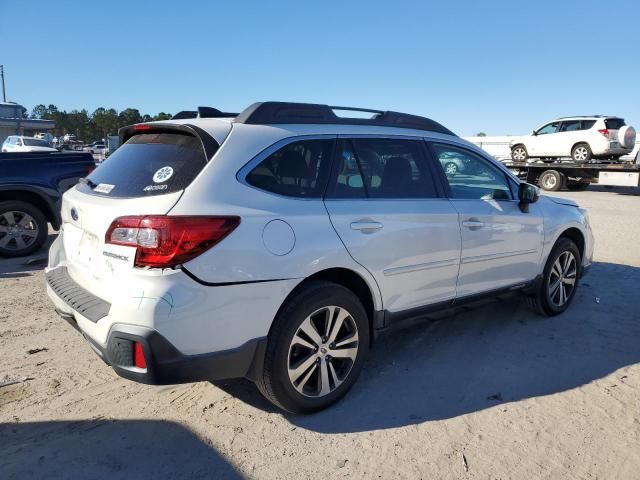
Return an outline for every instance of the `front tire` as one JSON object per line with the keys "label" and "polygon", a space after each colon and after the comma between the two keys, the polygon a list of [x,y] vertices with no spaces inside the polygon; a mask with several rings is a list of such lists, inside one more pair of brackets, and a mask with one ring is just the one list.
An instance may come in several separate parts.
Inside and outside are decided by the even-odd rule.
{"label": "front tire", "polygon": [[38,250],[45,242],[48,234],[47,221],[42,211],[33,205],[27,202],[13,200],[0,202],[0,256],[7,257],[19,257],[28,255]]}
{"label": "front tire", "polygon": [[581,143],[574,146],[571,152],[571,156],[574,162],[578,164],[582,164],[588,162],[592,157],[592,153],[590,148],[588,144],[584,143]]}
{"label": "front tire", "polygon": [[552,250],[547,260],[539,287],[532,298],[534,308],[541,314],[547,316],[555,316],[565,311],[573,300],[579,282],[581,259],[579,251],[574,242],[567,238],[561,237]]}
{"label": "front tire", "polygon": [[263,371],[256,383],[262,394],[275,405],[291,413],[306,414],[321,410],[335,403],[345,395],[356,381],[369,348],[369,324],[366,312],[357,296],[343,286],[323,281],[312,281],[286,302],[276,318],[269,334]]}
{"label": "front tire", "polygon": [[511,157],[513,161],[518,162],[525,162],[529,159],[527,148],[523,145],[516,145],[511,151]]}

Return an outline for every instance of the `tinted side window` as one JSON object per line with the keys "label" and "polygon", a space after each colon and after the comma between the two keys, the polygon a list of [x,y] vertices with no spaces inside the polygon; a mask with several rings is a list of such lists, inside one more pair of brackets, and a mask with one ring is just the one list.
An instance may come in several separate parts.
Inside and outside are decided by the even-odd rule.
{"label": "tinted side window", "polygon": [[618,130],[624,126],[625,126],[625,122],[624,119],[618,118],[608,118],[610,119],[605,119],[605,125],[607,129],[609,129]]}
{"label": "tinted side window", "polygon": [[246,177],[246,181],[257,188],[285,196],[311,198],[318,198],[322,196],[327,177],[334,140],[304,140],[288,144],[270,155],[257,165]]}
{"label": "tinted side window", "polygon": [[[443,168],[452,193],[452,198],[463,199],[502,200],[512,200],[512,193],[506,175],[497,167],[493,165],[487,160],[472,152],[462,148],[444,144],[433,143],[432,146]],[[446,167],[454,161],[458,166],[455,171]]]}
{"label": "tinted side window", "polygon": [[557,129],[558,125],[558,122],[554,122],[544,126],[537,131],[537,135],[542,135],[546,134],[555,133]]}
{"label": "tinted side window", "polygon": [[594,120],[583,120],[582,122],[581,129],[583,130],[587,130],[592,128],[596,121]]}
{"label": "tinted side window", "polygon": [[335,198],[383,198],[390,199],[413,198],[433,198],[437,196],[435,186],[424,155],[424,146],[420,140],[358,138],[342,141],[338,158],[337,175],[327,196]]}
{"label": "tinted side window", "polygon": [[559,130],[561,132],[566,132],[577,131],[581,129],[581,121],[577,120],[573,120],[571,121],[563,121]]}

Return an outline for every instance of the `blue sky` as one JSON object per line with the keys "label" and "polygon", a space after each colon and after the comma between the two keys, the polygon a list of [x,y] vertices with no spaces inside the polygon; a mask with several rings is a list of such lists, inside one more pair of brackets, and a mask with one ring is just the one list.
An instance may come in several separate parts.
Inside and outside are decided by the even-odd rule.
{"label": "blue sky", "polygon": [[434,118],[463,136],[482,131],[492,135],[525,133],[556,116],[603,113],[623,116],[640,130],[640,2],[635,0],[597,1],[420,1],[324,1],[320,2],[238,1],[88,1],[0,0],[0,63],[5,64],[8,99],[32,108],[37,103],[55,104],[61,109],[138,107],[143,113],[172,112],[205,104],[234,112],[260,100],[302,101],[405,111]]}

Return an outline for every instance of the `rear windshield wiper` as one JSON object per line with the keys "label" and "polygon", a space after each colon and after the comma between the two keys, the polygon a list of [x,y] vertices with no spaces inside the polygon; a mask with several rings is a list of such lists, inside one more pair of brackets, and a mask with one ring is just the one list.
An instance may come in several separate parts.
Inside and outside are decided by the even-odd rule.
{"label": "rear windshield wiper", "polygon": [[99,185],[89,179],[84,177],[80,177],[82,178],[79,178],[79,183],[80,183],[88,185],[91,189],[94,189]]}

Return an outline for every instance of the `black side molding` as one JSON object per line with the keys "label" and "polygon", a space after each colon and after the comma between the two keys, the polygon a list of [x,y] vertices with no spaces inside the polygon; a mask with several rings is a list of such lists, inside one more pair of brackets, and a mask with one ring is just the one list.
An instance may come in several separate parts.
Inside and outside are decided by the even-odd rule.
{"label": "black side molding", "polygon": [[[525,282],[482,293],[456,299],[439,302],[402,311],[396,312],[384,311],[383,329],[406,320],[416,320],[437,313],[449,310],[453,310],[498,297],[515,293],[532,294],[542,280],[542,276],[540,275],[532,281]],[[375,323],[377,327],[380,322]]]}

